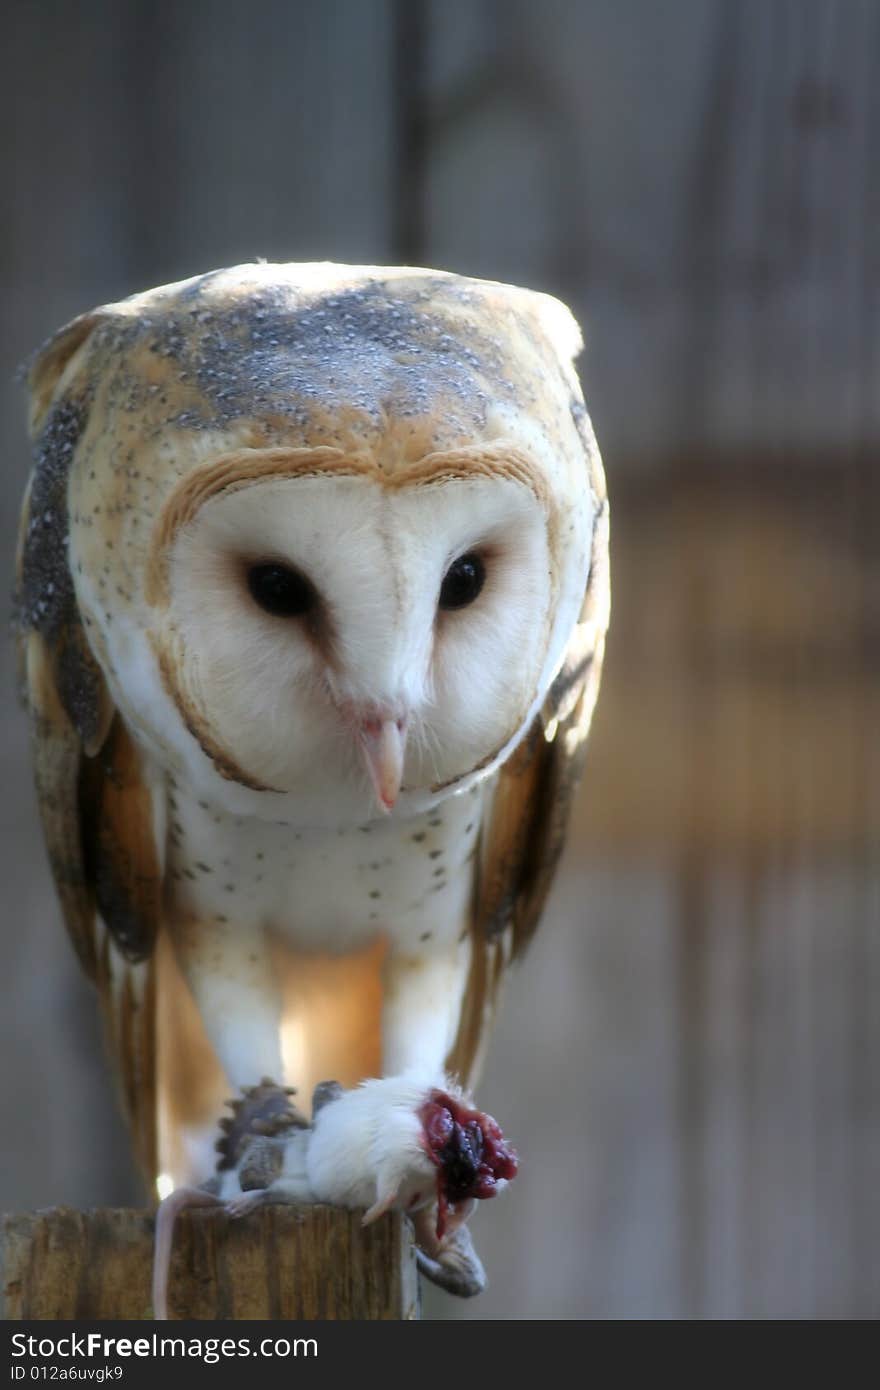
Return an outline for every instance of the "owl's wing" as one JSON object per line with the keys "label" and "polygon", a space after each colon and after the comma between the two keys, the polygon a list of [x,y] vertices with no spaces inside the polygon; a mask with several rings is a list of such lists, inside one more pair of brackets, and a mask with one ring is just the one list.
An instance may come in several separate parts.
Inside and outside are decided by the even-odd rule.
{"label": "owl's wing", "polygon": [[[19,671],[23,697],[30,716],[37,797],[53,877],[70,937],[83,968],[99,989],[107,1034],[139,1160],[147,1175],[155,1169],[155,1066],[152,951],[159,922],[161,898],[161,857],[158,850],[153,799],[135,746],[113,704],[103,676],[86,639],[71,582],[55,578],[55,598],[61,586],[63,599],[49,607],[50,621],[33,598],[44,569],[45,528],[31,522],[36,500],[43,507],[46,488],[38,460],[23,506],[17,561],[17,602]],[[37,427],[51,428],[53,385],[85,336],[79,323],[67,331],[66,352],[56,338],[31,370]],[[54,489],[53,504],[66,512],[66,475]]]}
{"label": "owl's wing", "polygon": [[492,805],[483,826],[480,853],[476,861],[472,921],[472,962],[454,1047],[447,1060],[448,1068],[466,1084],[472,1084],[492,1021],[499,986],[507,965],[524,951],[538,925],[565,840],[573,794],[583,769],[586,741],[599,686],[609,614],[608,508],[601,471],[596,463],[593,481],[598,499],[589,576],[580,618],[567,647],[564,661],[539,714],[522,744],[501,768]]}

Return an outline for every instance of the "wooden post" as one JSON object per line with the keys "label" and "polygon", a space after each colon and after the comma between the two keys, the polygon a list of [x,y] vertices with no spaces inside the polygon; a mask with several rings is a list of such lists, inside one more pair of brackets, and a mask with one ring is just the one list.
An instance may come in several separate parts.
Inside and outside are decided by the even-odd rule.
{"label": "wooden post", "polygon": [[[275,1204],[235,1221],[219,1210],[199,1209],[180,1215],[175,1231],[169,1298],[172,1317],[193,1319],[364,1320],[414,1319],[419,1316],[418,1279],[409,1223],[395,1212],[364,1229],[358,1213],[321,1206],[298,1208]],[[141,1210],[52,1208],[30,1213],[5,1214],[0,1235],[0,1316],[6,1319],[151,1319],[150,1297],[153,1233],[153,1213]]]}

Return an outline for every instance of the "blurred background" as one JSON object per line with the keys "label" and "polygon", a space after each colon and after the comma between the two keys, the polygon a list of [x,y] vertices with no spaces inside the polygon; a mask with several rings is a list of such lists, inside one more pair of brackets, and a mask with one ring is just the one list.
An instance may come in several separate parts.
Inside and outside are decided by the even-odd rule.
{"label": "blurred background", "polygon": [[[7,0],[2,13],[2,412],[2,546],[9,572],[28,455],[16,366],[45,335],[77,312],[148,286],[254,257],[425,264],[546,289],[569,301],[587,330],[582,379],[606,463],[612,510],[613,619],[606,668],[574,830],[541,934],[508,992],[480,1098],[517,1140],[526,1162],[510,1199],[486,1206],[473,1225],[492,1288],[468,1306],[429,1291],[428,1315],[488,1318],[876,1316],[880,1310],[880,425],[880,5],[865,0],[401,0],[77,0]],[[118,1204],[139,1200],[103,1067],[95,1003],[60,927],[31,791],[25,720],[14,700],[11,651],[2,670],[0,1205]]]}

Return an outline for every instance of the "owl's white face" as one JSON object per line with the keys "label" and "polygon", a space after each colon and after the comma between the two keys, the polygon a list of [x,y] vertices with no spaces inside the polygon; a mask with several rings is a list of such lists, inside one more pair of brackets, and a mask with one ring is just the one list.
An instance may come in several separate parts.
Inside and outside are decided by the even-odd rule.
{"label": "owl's white face", "polygon": [[412,815],[495,770],[530,726],[563,659],[582,611],[597,498],[591,493],[591,432],[572,363],[581,337],[567,309],[542,295],[436,272],[374,268],[243,266],[147,293],[96,314],[93,328],[64,369],[77,442],[68,487],[70,576],[86,633],[115,705],[147,755],[148,766],[236,815],[325,827],[364,823],[384,805]]}
{"label": "owl's white face", "polygon": [[252,784],[295,794],[299,805],[320,811],[330,790],[355,821],[373,816],[384,798],[386,810],[398,800],[393,765],[396,752],[402,754],[399,803],[403,811],[417,807],[491,762],[520,730],[534,701],[546,655],[554,597],[546,502],[523,479],[487,471],[471,477],[442,476],[391,487],[375,478],[326,472],[268,478],[210,496],[176,535],[168,556],[169,618],[179,637],[186,697],[207,724],[211,743],[226,751]]}

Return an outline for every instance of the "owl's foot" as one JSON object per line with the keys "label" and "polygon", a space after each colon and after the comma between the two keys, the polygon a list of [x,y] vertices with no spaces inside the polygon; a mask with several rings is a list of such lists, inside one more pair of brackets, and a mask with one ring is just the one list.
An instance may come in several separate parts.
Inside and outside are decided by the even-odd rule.
{"label": "owl's foot", "polygon": [[[227,1102],[232,1114],[219,1120],[221,1135],[216,1144],[218,1173],[239,1168],[252,1149],[258,1149],[260,1159],[267,1159],[272,1145],[258,1141],[274,1141],[280,1148],[292,1131],[308,1129],[308,1122],[291,1101],[296,1089],[283,1086],[264,1076],[259,1084],[244,1089],[239,1097]],[[255,1175],[254,1181],[241,1181],[242,1188],[266,1187],[274,1175],[270,1161],[265,1182]]]}
{"label": "owl's foot", "polygon": [[445,1237],[433,1255],[417,1246],[417,1264],[420,1272],[432,1282],[455,1296],[469,1298],[481,1293],[486,1287],[487,1281],[484,1268],[475,1250],[470,1232],[466,1224],[461,1224],[455,1231]]}

